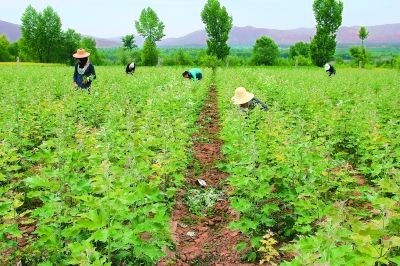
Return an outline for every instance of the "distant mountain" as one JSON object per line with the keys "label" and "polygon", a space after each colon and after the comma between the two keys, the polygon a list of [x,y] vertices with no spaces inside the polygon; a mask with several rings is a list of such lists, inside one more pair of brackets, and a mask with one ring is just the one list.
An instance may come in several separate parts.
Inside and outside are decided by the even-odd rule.
{"label": "distant mountain", "polygon": [[19,25],[3,21],[0,20],[0,35],[1,35],[5,34],[10,42],[14,42],[20,38],[21,36],[20,26]]}
{"label": "distant mountain", "polygon": [[[255,41],[262,36],[267,36],[271,38],[281,46],[286,46],[301,41],[309,42],[315,33],[315,29],[311,28],[302,28],[287,30],[281,30],[261,28],[257,28],[250,26],[245,27],[233,27],[228,42],[230,46],[250,46],[254,45]],[[366,27],[370,33],[366,43],[371,44],[400,44],[400,23],[392,24],[373,26]],[[161,47],[202,47],[206,46],[206,42],[207,36],[205,30],[199,30],[178,38],[168,38],[164,39],[157,44]],[[358,33],[360,26],[354,26],[352,27],[341,27],[338,32],[338,43],[342,45],[349,44],[359,44]],[[0,21],[0,34],[5,34],[11,42],[18,40],[21,37],[20,26],[18,25],[2,21]],[[112,48],[121,46],[121,37],[107,38],[95,38],[98,48]],[[136,44],[142,47],[143,43],[143,38],[139,36],[135,36]]]}
{"label": "distant mountain", "polygon": [[[267,36],[271,38],[280,45],[291,45],[300,41],[309,42],[315,34],[315,29],[311,28],[301,28],[289,30],[280,30],[260,28],[256,28],[251,26],[245,27],[233,27],[228,42],[230,46],[250,46],[254,45],[255,41],[262,36]],[[392,24],[366,27],[370,33],[366,43],[373,44],[400,44],[400,23],[396,24]],[[159,44],[164,47],[183,46],[205,46],[207,37],[205,30],[199,30],[179,38],[169,38],[162,40]],[[339,44],[360,44],[358,33],[360,26],[355,26],[351,27],[341,27],[338,32],[337,38]]]}

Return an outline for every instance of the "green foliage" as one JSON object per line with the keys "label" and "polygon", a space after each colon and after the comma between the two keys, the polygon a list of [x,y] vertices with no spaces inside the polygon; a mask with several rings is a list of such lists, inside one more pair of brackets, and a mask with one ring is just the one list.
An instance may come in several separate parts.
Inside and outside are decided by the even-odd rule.
{"label": "green foliage", "polygon": [[74,30],[72,29],[68,29],[67,31],[62,33],[62,38],[63,48],[60,52],[60,58],[63,59],[71,65],[75,64],[75,60],[72,56],[80,46],[81,40],[81,35]]}
{"label": "green foliage", "polygon": [[30,4],[26,9],[22,16],[22,24],[21,29],[23,41],[23,45],[21,48],[29,58],[42,62],[53,62],[57,60],[57,52],[62,46],[61,20],[57,13],[49,6],[44,9],[42,13],[38,13]]}
{"label": "green foliage", "polygon": [[202,66],[210,68],[215,69],[218,67],[223,65],[223,61],[222,61],[215,56],[209,55],[205,55],[199,59],[199,64]]}
{"label": "green foliage", "polygon": [[355,46],[350,48],[350,53],[353,59],[353,65],[358,66],[361,64],[361,67],[364,67],[366,63],[367,64],[369,60],[369,56],[365,49],[364,48]]}
{"label": "green foliage", "polygon": [[11,61],[10,46],[10,44],[6,36],[4,35],[0,35],[0,62]]}
{"label": "green foliage", "polygon": [[202,216],[207,214],[214,209],[213,208],[218,200],[222,196],[222,192],[217,190],[214,188],[207,189],[189,189],[185,195],[184,200],[190,211],[194,214]]}
{"label": "green foliage", "polygon": [[368,38],[369,34],[369,33],[366,28],[367,27],[362,26],[359,31],[358,35],[362,42],[362,48],[365,49],[364,46],[364,41]]}
{"label": "green foliage", "polygon": [[49,6],[44,9],[42,13],[37,12],[30,4],[26,9],[21,18],[22,24],[21,28],[22,36],[21,40],[19,41],[14,53],[17,52],[17,56],[21,56],[24,61],[45,62],[45,63],[56,62],[73,64],[71,56],[79,46],[81,35],[70,29],[65,32],[61,32],[61,20],[57,13]]}
{"label": "green foliage", "polygon": [[311,56],[314,63],[318,66],[323,66],[326,62],[330,61],[335,53],[336,45],[336,33],[342,22],[343,3],[339,0],[314,0],[313,9],[317,25],[316,26],[316,34],[311,42]]}
{"label": "green foliage", "polygon": [[305,57],[301,55],[298,55],[293,58],[294,65],[301,66],[309,66],[313,65],[313,63],[310,57]]}
{"label": "green foliage", "polygon": [[141,56],[142,64],[146,66],[153,66],[157,65],[158,61],[158,56],[159,54],[155,43],[149,39],[146,39],[144,43],[144,46],[142,50]]}
{"label": "green foliage", "polygon": [[[121,67],[95,67],[99,77],[91,95],[74,91],[64,73],[73,72],[72,67],[60,66],[48,66],[40,67],[27,65],[15,72],[15,66],[0,66],[0,99],[1,103],[0,118],[0,253],[9,255],[0,257],[0,265],[12,265],[18,263],[30,265],[154,265],[164,254],[165,246],[172,244],[169,228],[170,212],[173,207],[176,191],[182,184],[190,158],[187,152],[197,117],[206,95],[209,81],[199,84],[187,83],[179,79],[181,68],[158,69],[142,67],[140,77],[121,75]],[[22,239],[27,240],[27,246],[14,249]],[[26,236],[26,227],[34,231]]]}
{"label": "green foliage", "polygon": [[157,15],[154,10],[149,7],[142,10],[138,21],[135,21],[135,27],[139,34],[147,40],[147,39],[154,43],[157,41],[161,40],[165,35],[163,31],[165,27],[163,22],[159,20],[158,16]]}
{"label": "green foliage", "polygon": [[258,65],[273,65],[277,59],[279,55],[279,49],[275,42],[271,39],[265,36],[262,37],[258,39],[257,39],[255,44],[253,48],[253,55],[252,60],[253,64]]}
{"label": "green foliage", "polygon": [[221,6],[218,0],[208,0],[203,9],[201,15],[202,20],[205,25],[205,29],[208,35],[207,44],[208,47],[207,52],[208,55],[212,55],[217,57],[218,59],[223,60],[229,55],[230,48],[227,44],[228,39],[230,31],[232,28],[232,18],[227,12],[225,7]]}
{"label": "green foliage", "polygon": [[164,57],[163,65],[175,65],[186,66],[194,64],[189,54],[183,49],[176,49],[171,55],[167,57]]}
{"label": "green foliage", "polygon": [[122,36],[123,48],[124,48],[130,51],[137,47],[137,45],[135,43],[135,38],[133,34],[129,34],[131,35],[127,35],[123,37]]}
{"label": "green foliage", "polygon": [[[221,111],[221,137],[224,142],[223,151],[226,161],[221,167],[230,174],[229,183],[232,188],[230,200],[232,208],[239,212],[240,219],[231,223],[231,227],[249,236],[252,248],[251,258],[265,257],[265,250],[274,245],[259,242],[267,232],[272,231],[280,249],[281,259],[289,255],[296,257],[289,262],[282,262],[282,265],[390,265],[400,257],[399,241],[400,203],[399,159],[399,126],[397,122],[399,91],[395,84],[400,81],[397,71],[381,69],[377,70],[367,70],[341,69],[341,75],[334,79],[327,79],[320,69],[313,68],[301,69],[271,68],[241,68],[240,73],[235,69],[223,68],[218,71],[216,82],[219,92],[219,107]],[[243,86],[270,106],[270,112],[264,112],[256,108],[246,118],[230,101],[237,86]]]}
{"label": "green foliage", "polygon": [[288,56],[289,56],[290,59],[294,59],[299,56],[301,56],[304,58],[310,58],[310,44],[303,42],[298,42],[296,43],[290,47]]}
{"label": "green foliage", "polygon": [[103,60],[101,56],[98,52],[96,46],[96,42],[93,38],[89,37],[85,37],[81,39],[80,44],[79,43],[80,48],[83,48],[90,53],[90,61],[94,64],[101,64]]}

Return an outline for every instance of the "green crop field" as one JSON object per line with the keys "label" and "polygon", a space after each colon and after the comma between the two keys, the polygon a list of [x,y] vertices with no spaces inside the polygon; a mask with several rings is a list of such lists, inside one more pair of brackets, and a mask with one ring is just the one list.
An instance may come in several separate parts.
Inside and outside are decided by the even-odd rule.
{"label": "green crop field", "polygon": [[[155,265],[174,245],[170,227],[177,191],[183,186],[188,167],[192,160],[192,134],[197,130],[196,121],[206,99],[211,83],[217,86],[224,160],[218,163],[218,168],[229,174],[227,182],[230,187],[227,193],[231,207],[240,215],[228,226],[233,230],[238,230],[249,240],[238,244],[237,249],[244,252],[243,261],[257,262],[261,260],[270,265],[399,265],[400,261],[400,78],[398,70],[380,70],[338,69],[338,76],[329,78],[321,68],[218,68],[214,74],[206,68],[202,82],[194,82],[181,78],[182,67],[139,67],[133,76],[125,75],[123,67],[96,67],[97,76],[90,94],[72,89],[73,67],[37,65],[0,65],[0,265],[14,265],[20,261],[27,265]],[[235,87],[244,86],[269,106],[270,112],[264,112],[257,107],[248,117],[230,103]]]}

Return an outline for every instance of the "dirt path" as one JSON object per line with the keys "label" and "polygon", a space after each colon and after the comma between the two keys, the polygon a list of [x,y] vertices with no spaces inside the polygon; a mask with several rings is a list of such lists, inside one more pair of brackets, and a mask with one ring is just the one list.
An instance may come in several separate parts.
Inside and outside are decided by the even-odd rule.
{"label": "dirt path", "polygon": [[[220,130],[217,95],[215,86],[211,85],[209,92],[208,98],[197,121],[199,132],[193,135],[194,145],[194,153],[195,161],[189,168],[188,175],[186,178],[186,186],[178,193],[176,205],[172,217],[171,228],[176,246],[176,250],[172,252],[164,259],[158,263],[159,266],[170,265],[176,265],[180,266],[187,265],[205,266],[212,265],[253,265],[255,264],[243,263],[241,257],[244,255],[238,253],[235,248],[238,243],[248,240],[240,232],[227,229],[229,222],[238,219],[238,214],[231,209],[226,192],[229,188],[224,181],[227,177],[226,173],[220,171],[216,166],[218,162],[223,159],[221,152],[221,148],[223,144],[218,135]],[[192,189],[199,191],[217,191],[219,194],[217,202],[207,215],[196,215],[189,211],[188,204],[190,205],[190,201],[184,199]],[[207,183],[207,187],[203,187],[197,183],[197,179],[202,179]]]}

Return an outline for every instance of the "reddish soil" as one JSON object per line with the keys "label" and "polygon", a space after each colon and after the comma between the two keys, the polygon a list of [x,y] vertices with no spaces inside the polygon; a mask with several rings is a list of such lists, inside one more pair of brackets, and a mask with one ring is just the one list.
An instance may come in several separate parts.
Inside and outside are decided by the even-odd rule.
{"label": "reddish soil", "polygon": [[23,252],[24,248],[29,245],[29,244],[32,240],[36,238],[36,236],[32,234],[36,229],[36,225],[28,224],[26,224],[26,219],[24,218],[20,218],[22,219],[17,219],[16,223],[18,224],[18,228],[20,231],[22,235],[21,237],[13,237],[9,235],[5,235],[8,240],[13,240],[17,242],[17,246],[13,248],[8,249],[0,253],[0,264],[5,263],[3,264],[9,263],[8,259],[11,254],[17,250]]}
{"label": "reddish soil", "polygon": [[[201,173],[196,176],[194,164],[188,167],[189,172],[186,178],[186,187],[179,192],[177,198],[177,202],[172,215],[171,229],[176,247],[175,252],[169,251],[167,257],[157,264],[160,266],[171,265],[183,266],[189,265],[256,265],[242,262],[243,253],[237,252],[235,248],[237,244],[243,241],[248,242],[248,239],[238,231],[233,231],[228,228],[229,222],[239,219],[239,214],[230,208],[229,200],[227,200],[226,192],[229,191],[229,187],[224,187],[221,181],[226,180],[227,174],[217,169],[216,164],[219,160],[223,160],[221,149],[223,143],[218,137],[220,129],[216,88],[211,86],[206,104],[204,106],[198,119],[197,124],[200,128],[199,132],[193,135],[194,143],[194,157],[200,165]],[[216,204],[210,215],[203,217],[197,216],[189,211],[183,200],[186,190],[191,187],[200,188],[196,183],[196,179],[202,179],[207,183],[207,187],[214,187],[219,189],[223,189],[225,196],[221,197]]]}

